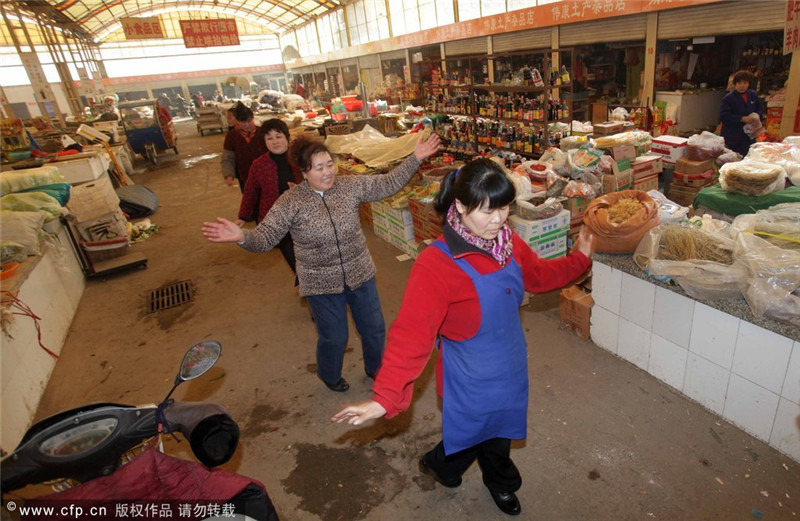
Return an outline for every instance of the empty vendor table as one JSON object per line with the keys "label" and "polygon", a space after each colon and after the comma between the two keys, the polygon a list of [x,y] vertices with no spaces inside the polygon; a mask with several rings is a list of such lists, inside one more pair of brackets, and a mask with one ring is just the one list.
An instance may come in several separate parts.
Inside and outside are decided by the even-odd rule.
{"label": "empty vendor table", "polygon": [[592,283],[594,303],[591,318],[591,338],[599,346],[636,365],[698,403],[800,463],[800,436],[796,422],[800,414],[800,328],[767,318],[756,318],[743,298],[700,302],[690,297],[678,286],[668,285],[647,277],[628,255],[595,254]]}

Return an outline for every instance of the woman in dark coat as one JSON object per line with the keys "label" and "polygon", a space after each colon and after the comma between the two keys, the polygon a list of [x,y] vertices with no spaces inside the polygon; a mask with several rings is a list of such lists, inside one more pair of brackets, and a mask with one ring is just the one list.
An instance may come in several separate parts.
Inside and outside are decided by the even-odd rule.
{"label": "woman in dark coat", "polygon": [[744,126],[749,123],[756,123],[754,113],[758,115],[760,121],[764,120],[764,110],[756,92],[749,89],[753,76],[749,71],[738,71],[733,78],[733,89],[723,97],[720,112],[720,119],[722,123],[722,129],[721,134],[724,138],[726,147],[744,156],[748,153],[750,145],[756,141],[744,132]]}

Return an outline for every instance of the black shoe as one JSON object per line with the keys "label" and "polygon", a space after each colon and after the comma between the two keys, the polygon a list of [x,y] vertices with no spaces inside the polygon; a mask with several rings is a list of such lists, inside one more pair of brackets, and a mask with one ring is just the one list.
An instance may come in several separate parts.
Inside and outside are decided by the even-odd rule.
{"label": "black shoe", "polygon": [[349,384],[344,378],[340,378],[337,382],[333,384],[323,381],[328,388],[333,391],[338,392],[346,392],[349,388]]}
{"label": "black shoe", "polygon": [[490,491],[492,498],[499,509],[506,514],[511,515],[519,515],[521,512],[521,506],[517,497],[514,492],[494,492]]}
{"label": "black shoe", "polygon": [[441,478],[437,473],[426,464],[424,457],[419,460],[419,468],[420,472],[427,475],[431,477],[442,485],[448,488],[454,488],[458,487],[462,484],[462,480],[460,477],[453,481],[446,481]]}

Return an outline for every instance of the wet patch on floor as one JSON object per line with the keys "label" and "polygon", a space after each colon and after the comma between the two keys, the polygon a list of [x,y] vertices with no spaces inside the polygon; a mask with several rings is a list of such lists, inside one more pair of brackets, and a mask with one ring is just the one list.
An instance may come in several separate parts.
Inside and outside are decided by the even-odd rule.
{"label": "wet patch on floor", "polygon": [[274,432],[280,428],[279,422],[288,415],[288,411],[279,408],[275,408],[268,404],[258,404],[252,410],[243,429],[243,436],[246,438],[254,438],[266,432]]}
{"label": "wet patch on floor", "polygon": [[195,157],[192,157],[182,160],[183,166],[187,169],[192,167],[199,162],[212,159],[219,157],[219,153],[214,153],[210,154],[207,154]]}
{"label": "wet patch on floor", "polygon": [[389,502],[406,487],[406,478],[389,464],[391,458],[379,447],[367,449],[359,448],[330,448],[318,445],[302,443],[291,447],[296,455],[296,466],[286,479],[282,481],[285,491],[300,497],[299,508],[316,515],[323,521],[346,521],[364,519],[375,507]]}
{"label": "wet patch on floor", "polygon": [[195,313],[185,313],[193,308],[193,303],[184,304],[186,305],[159,311],[153,314],[149,314],[149,316],[156,316],[159,328],[164,331],[168,331],[177,323],[188,321],[194,317]]}

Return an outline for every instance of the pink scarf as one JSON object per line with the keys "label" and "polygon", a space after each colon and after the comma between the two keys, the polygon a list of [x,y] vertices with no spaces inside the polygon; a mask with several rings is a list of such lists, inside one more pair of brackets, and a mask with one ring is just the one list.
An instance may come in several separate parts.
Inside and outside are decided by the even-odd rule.
{"label": "pink scarf", "polygon": [[504,223],[495,239],[487,239],[479,237],[472,233],[463,223],[461,219],[461,214],[457,211],[455,201],[448,210],[446,218],[448,223],[454,231],[468,243],[481,249],[488,253],[503,266],[507,264],[512,253],[512,231],[507,221]]}

